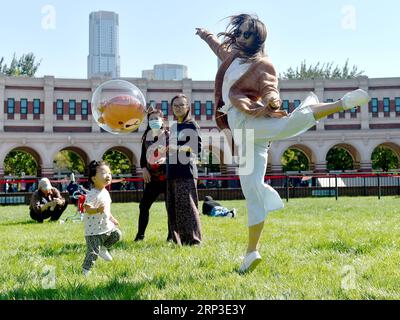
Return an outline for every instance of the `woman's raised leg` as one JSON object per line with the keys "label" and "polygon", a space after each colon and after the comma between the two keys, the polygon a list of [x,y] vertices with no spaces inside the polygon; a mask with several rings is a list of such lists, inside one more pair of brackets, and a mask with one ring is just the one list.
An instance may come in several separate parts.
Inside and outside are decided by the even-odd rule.
{"label": "woman's raised leg", "polygon": [[359,89],[349,92],[343,96],[343,98],[335,102],[329,103],[322,103],[309,106],[313,113],[315,118],[315,120],[319,120],[337,112],[345,110],[352,109],[353,107],[360,106],[364,105],[368,103],[370,99],[368,93],[361,89]]}

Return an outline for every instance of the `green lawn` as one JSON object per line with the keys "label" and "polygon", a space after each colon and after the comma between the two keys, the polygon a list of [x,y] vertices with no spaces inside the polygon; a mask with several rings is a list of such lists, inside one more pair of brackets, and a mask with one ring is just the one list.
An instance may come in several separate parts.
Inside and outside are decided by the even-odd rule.
{"label": "green lawn", "polygon": [[[356,198],[341,198],[337,201],[330,198],[289,200],[285,209],[271,213],[267,219],[260,250],[263,261],[253,273],[239,276],[237,270],[246,246],[247,235],[245,201],[226,201],[222,203],[228,207],[237,207],[239,215],[236,219],[201,217],[204,242],[200,247],[178,247],[165,241],[167,234],[167,222],[164,203],[157,203],[153,206],[145,241],[138,243],[133,242],[137,227],[138,203],[112,204],[113,213],[120,221],[124,239],[112,249],[113,262],[98,260],[89,279],[81,276],[81,266],[85,253],[83,223],[49,223],[39,224],[31,222],[25,206],[14,206],[0,207],[0,299],[218,299],[400,299],[400,198],[386,197],[381,199],[360,197]],[[74,206],[69,206],[67,214],[75,211]]]}

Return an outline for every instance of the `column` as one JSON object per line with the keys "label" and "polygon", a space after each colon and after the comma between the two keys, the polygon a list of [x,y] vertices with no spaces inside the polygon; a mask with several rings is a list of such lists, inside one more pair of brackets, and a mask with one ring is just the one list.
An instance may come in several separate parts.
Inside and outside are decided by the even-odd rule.
{"label": "column", "polygon": [[47,177],[49,178],[54,176],[54,169],[52,164],[45,164],[47,165],[43,165],[41,169],[41,176],[43,177]]}
{"label": "column", "polygon": [[[100,127],[99,126],[96,122],[93,116],[93,112],[90,113],[91,119],[91,129],[93,133],[100,133],[101,131]],[[91,81],[91,85],[92,97],[94,92],[97,88],[102,82],[101,79],[97,78],[92,78]],[[93,109],[95,107],[91,105],[91,109]]]}
{"label": "column", "polygon": [[3,132],[4,130],[4,123],[5,117],[4,110],[5,92],[5,79],[4,77],[0,77],[0,132]]}
{"label": "column", "polygon": [[[360,106],[361,125],[361,129],[364,130],[369,130],[369,109],[368,104],[366,105]],[[368,92],[369,82],[369,81],[368,77],[364,76],[360,76],[362,77],[358,77],[359,87],[367,92]]]}
{"label": "column", "polygon": [[187,96],[190,102],[193,103],[192,99],[192,79],[183,79],[182,82],[182,93],[186,96]]}
{"label": "column", "polygon": [[359,171],[362,172],[371,172],[372,170],[372,161],[367,159],[361,159],[360,163],[360,167]]}
{"label": "column", "polygon": [[[322,80],[315,80],[314,83],[315,92],[314,92],[318,97],[320,102],[324,102],[325,99],[324,94],[324,81]],[[324,119],[320,119],[316,126],[316,130],[319,131],[324,130]]]}
{"label": "column", "polygon": [[272,163],[271,166],[271,173],[274,174],[282,174],[283,172],[283,168],[282,164],[274,163]]}
{"label": "column", "polygon": [[53,132],[54,118],[53,106],[54,102],[54,80],[55,82],[54,76],[45,76],[44,79],[44,95],[45,99],[44,104],[45,104],[44,109],[44,131],[48,133]]}
{"label": "column", "polygon": [[319,162],[315,164],[315,167],[314,172],[317,173],[326,173],[327,171],[326,161],[322,162]]}
{"label": "column", "polygon": [[366,137],[364,139],[363,137],[363,142],[361,150],[359,150],[360,154],[360,161],[359,166],[360,164],[359,171],[362,172],[372,172],[372,164],[371,155],[373,151],[372,149],[371,151],[372,146],[370,144],[369,146],[370,139]]}

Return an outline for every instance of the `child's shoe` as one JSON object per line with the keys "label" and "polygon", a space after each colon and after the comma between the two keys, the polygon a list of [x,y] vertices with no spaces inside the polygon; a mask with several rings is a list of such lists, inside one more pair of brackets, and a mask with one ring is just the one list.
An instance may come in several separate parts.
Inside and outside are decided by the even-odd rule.
{"label": "child's shoe", "polygon": [[106,247],[102,246],[101,245],[99,252],[99,256],[102,258],[106,261],[112,261],[113,259]]}
{"label": "child's shoe", "polygon": [[82,272],[85,277],[88,277],[90,275],[91,271],[84,268],[83,267]]}

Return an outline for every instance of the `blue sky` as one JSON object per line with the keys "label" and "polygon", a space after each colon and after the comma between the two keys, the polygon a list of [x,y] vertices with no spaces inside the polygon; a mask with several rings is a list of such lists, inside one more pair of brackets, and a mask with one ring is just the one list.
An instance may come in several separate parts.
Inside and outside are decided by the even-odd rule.
{"label": "blue sky", "polygon": [[[204,0],[200,1],[168,0],[129,1],[125,0],[50,0],[46,1],[32,0],[4,0],[1,5],[2,17],[0,21],[0,55],[9,63],[14,52],[19,56],[24,53],[33,52],[42,62],[36,76],[51,75],[62,78],[86,78],[87,70],[89,12],[107,10],[118,12],[120,19],[121,77],[140,77],[142,69],[151,69],[154,64],[165,63],[186,64],[189,69],[189,77],[195,80],[213,80],[217,67],[217,60],[211,51],[195,34],[195,27],[204,27],[216,33],[224,29],[227,21],[222,19],[230,15],[243,12],[256,13],[267,26],[269,34],[266,48],[278,71],[282,72],[291,66],[296,67],[305,59],[308,63],[331,62],[342,66],[348,57],[351,65],[355,64],[370,77],[400,77],[400,24],[399,20],[400,4],[397,0],[331,0],[327,1],[303,0],[258,0],[226,1]],[[55,10],[54,28],[42,28],[49,11],[41,12],[49,5]]]}

